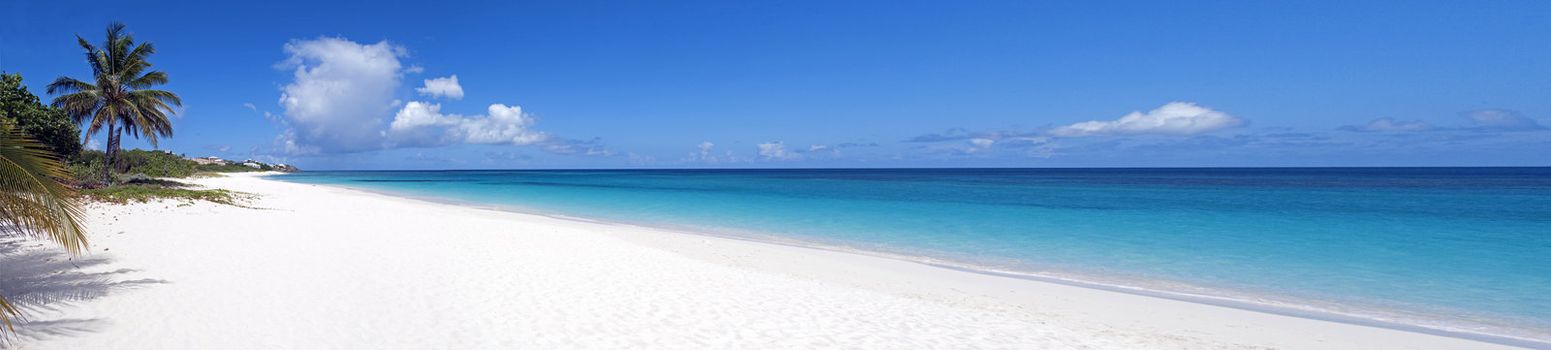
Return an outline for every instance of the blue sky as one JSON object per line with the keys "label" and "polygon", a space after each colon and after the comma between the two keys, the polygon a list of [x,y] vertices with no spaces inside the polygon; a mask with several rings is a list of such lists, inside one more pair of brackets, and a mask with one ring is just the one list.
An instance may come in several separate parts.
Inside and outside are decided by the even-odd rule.
{"label": "blue sky", "polygon": [[0,70],[22,73],[36,94],[53,77],[89,75],[73,35],[99,41],[108,22],[123,20],[138,39],[158,45],[153,61],[187,103],[161,147],[181,153],[288,162],[310,169],[809,167],[1343,166],[1551,165],[1551,3],[1535,1],[1427,2],[1304,2],[768,1],[546,1],[498,3],[253,1],[242,3],[136,1],[132,6],[71,1],[12,1],[0,7]]}

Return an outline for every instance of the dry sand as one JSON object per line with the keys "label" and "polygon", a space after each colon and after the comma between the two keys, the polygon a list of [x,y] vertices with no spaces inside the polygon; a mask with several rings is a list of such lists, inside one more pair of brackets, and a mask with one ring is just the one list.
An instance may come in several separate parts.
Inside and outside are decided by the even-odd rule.
{"label": "dry sand", "polygon": [[248,208],[206,203],[164,202],[90,206],[92,253],[70,260],[44,243],[12,239],[0,243],[0,289],[28,311],[10,346],[31,349],[373,349],[578,348],[931,348],[1168,349],[1263,348],[1304,349],[1487,349],[1508,347],[1462,339],[1293,317],[1059,284],[979,274],[878,257],[435,203],[333,187],[286,183],[249,175],[193,180],[202,185],[257,194]]}

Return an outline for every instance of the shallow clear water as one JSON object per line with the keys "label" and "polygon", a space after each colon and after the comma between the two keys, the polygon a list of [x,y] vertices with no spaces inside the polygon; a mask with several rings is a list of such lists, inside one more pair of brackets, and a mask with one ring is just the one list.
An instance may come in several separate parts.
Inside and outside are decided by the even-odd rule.
{"label": "shallow clear water", "polygon": [[1551,332],[1551,168],[1283,168],[1275,169],[967,169],[493,171],[311,172],[278,177],[287,181],[336,185],[582,217],[788,240],[954,262],[979,268],[1082,279],[1099,283],[1289,305],[1400,322],[1543,339]]}

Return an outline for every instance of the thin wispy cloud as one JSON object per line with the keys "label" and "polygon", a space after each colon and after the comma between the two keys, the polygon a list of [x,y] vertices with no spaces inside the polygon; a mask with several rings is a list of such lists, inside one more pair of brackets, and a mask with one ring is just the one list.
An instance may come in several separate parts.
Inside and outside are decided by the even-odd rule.
{"label": "thin wispy cloud", "polygon": [[1472,134],[1485,135],[1503,132],[1543,130],[1547,128],[1536,120],[1513,110],[1492,108],[1475,110],[1459,113],[1465,120],[1465,125],[1436,125],[1421,121],[1410,121],[1391,118],[1379,118],[1362,125],[1351,125],[1340,127],[1339,130],[1352,131],[1403,133],[1410,132],[1443,132],[1458,135]]}
{"label": "thin wispy cloud", "polygon": [[595,157],[612,157],[616,155],[616,152],[604,146],[601,138],[584,139],[571,139],[555,137],[547,137],[541,142],[537,143],[537,147],[546,152],[554,154],[567,155],[575,155]]}
{"label": "thin wispy cloud", "polygon": [[1222,112],[1203,107],[1190,102],[1171,102],[1147,112],[1134,111],[1116,120],[1099,120],[1077,123],[1055,128],[1049,131],[1050,136],[1073,137],[1099,135],[1144,135],[1148,134],[1169,135],[1192,135],[1240,126],[1244,124],[1243,120]]}
{"label": "thin wispy cloud", "polygon": [[1472,122],[1474,126],[1482,128],[1502,130],[1534,130],[1545,129],[1537,120],[1528,117],[1519,112],[1505,109],[1481,109],[1463,113],[1464,116]]}
{"label": "thin wispy cloud", "polygon": [[1405,121],[1387,118],[1379,118],[1362,125],[1342,126],[1341,130],[1356,131],[1393,132],[1402,132],[1423,131],[1433,129],[1433,125],[1420,121]]}
{"label": "thin wispy cloud", "polygon": [[1049,158],[1056,155],[1060,140],[1095,137],[1185,137],[1238,127],[1247,124],[1243,119],[1189,102],[1171,102],[1146,112],[1135,111],[1112,120],[1095,120],[1039,129],[1020,131],[974,131],[962,128],[952,128],[940,133],[925,134],[905,139],[906,143],[924,143],[933,145],[914,148],[932,154],[952,154],[986,156],[1006,149],[1021,157]]}

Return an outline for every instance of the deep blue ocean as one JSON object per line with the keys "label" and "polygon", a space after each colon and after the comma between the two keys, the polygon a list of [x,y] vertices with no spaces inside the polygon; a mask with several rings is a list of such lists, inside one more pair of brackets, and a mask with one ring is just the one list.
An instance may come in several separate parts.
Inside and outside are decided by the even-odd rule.
{"label": "deep blue ocean", "polygon": [[1437,328],[1548,340],[1551,330],[1551,168],[1216,168],[1212,169],[929,169],[765,170],[622,170],[307,172],[277,177],[286,181],[332,185],[526,211],[867,252],[980,270],[1007,272],[1196,297]]}

